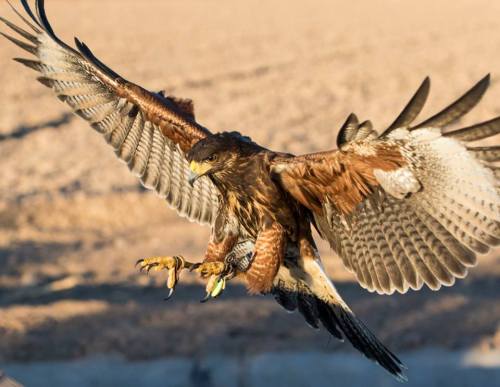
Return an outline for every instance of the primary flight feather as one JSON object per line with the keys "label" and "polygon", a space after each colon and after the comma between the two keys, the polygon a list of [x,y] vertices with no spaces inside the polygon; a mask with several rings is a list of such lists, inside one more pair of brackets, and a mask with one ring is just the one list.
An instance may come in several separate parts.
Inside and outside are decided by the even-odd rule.
{"label": "primary flight feather", "polygon": [[433,290],[452,285],[456,278],[465,278],[468,268],[476,265],[476,254],[483,254],[500,243],[500,222],[498,183],[500,151],[498,146],[474,147],[469,143],[500,133],[500,118],[453,131],[443,132],[443,128],[459,119],[476,105],[488,87],[489,75],[453,104],[419,124],[413,124],[424,105],[431,84],[427,77],[395,122],[379,135],[368,120],[361,123],[354,114],[350,115],[337,136],[337,150],[299,156],[271,151],[236,132],[213,133],[196,122],[192,102],[145,89],[124,79],[96,58],[85,44],[75,38],[76,50],[61,41],[52,29],[45,13],[43,0],[35,1],[35,14],[26,0],[20,0],[26,16],[12,7],[25,24],[22,28],[0,16],[1,21],[18,35],[1,34],[34,56],[14,59],[40,73],[38,80],[56,93],[57,97],[101,134],[144,185],[155,191],[183,217],[211,226],[212,232],[203,263],[192,263],[179,256],[147,258],[138,262],[143,270],[168,270],[167,286],[173,291],[183,269],[197,270],[207,281],[207,297],[218,297],[231,277],[243,277],[250,293],[271,293],[286,310],[298,310],[312,327],[318,328],[320,323],[337,339],[345,337],[359,350],[401,380],[405,379],[402,362],[370,332],[345,303],[324,271],[311,231],[314,226],[328,242],[365,289],[383,294],[420,289],[424,284]]}

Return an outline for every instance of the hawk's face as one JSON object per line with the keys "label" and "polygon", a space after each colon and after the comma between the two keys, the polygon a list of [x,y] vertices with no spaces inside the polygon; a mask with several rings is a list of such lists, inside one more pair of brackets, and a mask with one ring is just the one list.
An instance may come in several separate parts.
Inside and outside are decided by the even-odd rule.
{"label": "hawk's face", "polygon": [[239,144],[241,135],[233,133],[219,133],[207,137],[201,140],[193,146],[186,156],[191,170],[190,183],[194,184],[195,180],[202,176],[208,175],[216,178],[224,173],[231,171],[232,167],[237,164],[236,162],[238,158],[240,148]]}

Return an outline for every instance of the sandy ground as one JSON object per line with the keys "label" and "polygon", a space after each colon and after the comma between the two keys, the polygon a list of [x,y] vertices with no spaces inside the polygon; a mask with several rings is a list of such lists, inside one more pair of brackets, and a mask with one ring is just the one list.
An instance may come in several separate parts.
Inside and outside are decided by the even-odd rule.
{"label": "sandy ground", "polygon": [[[138,275],[133,263],[143,256],[180,254],[196,259],[202,255],[209,230],[182,220],[153,194],[145,191],[99,136],[78,119],[46,89],[34,81],[34,74],[9,59],[22,53],[3,39],[0,43],[0,251],[0,361],[70,360],[95,354],[119,354],[129,359],[141,360],[169,356],[202,356],[214,353],[255,353],[286,350],[350,351],[350,346],[330,342],[326,333],[310,330],[298,316],[285,314],[270,298],[247,297],[242,286],[235,284],[216,302],[199,305],[203,291],[196,278],[187,276],[173,301],[164,304],[163,278]],[[69,42],[75,34],[87,43],[104,62],[124,76],[152,90],[164,89],[181,97],[194,98],[198,120],[212,130],[240,130],[271,149],[300,153],[333,148],[337,130],[350,112],[355,111],[363,119],[371,119],[380,130],[391,122],[426,74],[433,78],[433,92],[422,117],[436,112],[489,71],[493,77],[491,89],[484,101],[462,123],[486,120],[500,114],[500,19],[500,2],[463,0],[401,2],[390,0],[347,2],[337,1],[218,1],[47,1],[47,11],[56,31]],[[500,347],[500,257],[498,253],[480,258],[480,265],[454,287],[435,293],[428,291],[392,297],[371,295],[359,287],[323,243],[321,250],[332,278],[354,310],[395,350],[402,351],[429,346],[486,349]],[[16,19],[2,1],[0,14]]]}
{"label": "sandy ground", "polygon": [[[142,386],[153,387],[328,387],[336,386],[363,387],[401,387],[401,383],[389,377],[380,367],[355,354],[300,351],[302,352],[274,352],[245,356],[226,356],[218,354],[201,359],[181,357],[158,358],[153,360],[128,362],[116,356],[94,356],[90,358],[62,362],[58,361],[10,364],[5,364],[5,370],[26,386],[37,387],[69,386],[74,387],[91,387],[109,386],[132,387]],[[409,387],[441,387],[446,386],[461,387],[496,386],[500,385],[500,351],[493,351],[487,354],[476,351],[450,351],[439,349],[425,349],[402,354],[408,368],[409,381],[403,385]],[[0,378],[0,387],[19,387],[10,385],[3,386]]]}

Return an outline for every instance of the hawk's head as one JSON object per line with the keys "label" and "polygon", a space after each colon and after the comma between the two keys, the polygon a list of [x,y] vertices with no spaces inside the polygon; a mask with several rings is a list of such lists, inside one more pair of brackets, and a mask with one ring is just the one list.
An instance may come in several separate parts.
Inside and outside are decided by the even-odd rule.
{"label": "hawk's head", "polygon": [[238,164],[237,162],[241,156],[247,154],[248,150],[257,146],[247,137],[243,136],[237,132],[224,132],[211,135],[201,140],[194,145],[187,154],[186,157],[190,165],[191,172],[190,183],[193,184],[196,179],[207,174],[214,177],[229,172]]}

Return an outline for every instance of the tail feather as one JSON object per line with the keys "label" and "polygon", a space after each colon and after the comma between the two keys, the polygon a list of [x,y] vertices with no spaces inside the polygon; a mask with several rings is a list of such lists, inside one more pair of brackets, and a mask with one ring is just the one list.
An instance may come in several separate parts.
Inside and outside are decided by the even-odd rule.
{"label": "tail feather", "polygon": [[288,292],[283,290],[279,287],[276,287],[273,292],[274,297],[277,302],[287,311],[292,312],[296,310],[298,305],[297,294],[296,292]]}
{"label": "tail feather", "polygon": [[339,325],[337,321],[337,318],[332,307],[326,303],[319,300],[316,300],[318,311],[318,316],[323,325],[328,331],[331,334],[337,339],[341,341],[344,341],[341,331],[339,329]]}
{"label": "tail feather", "polygon": [[279,302],[286,310],[291,311],[290,306],[295,303],[284,300],[287,298],[292,299],[298,299],[297,306],[298,311],[302,314],[308,324],[315,329],[319,328],[319,321],[332,336],[343,342],[343,337],[347,338],[356,349],[362,353],[369,359],[379,364],[392,374],[400,381],[407,381],[407,377],[403,374],[406,368],[399,358],[384,345],[366,326],[362,321],[357,318],[354,314],[347,306],[331,302],[327,302],[317,297],[310,294],[311,290],[303,287],[299,290],[286,290],[282,287],[275,286],[273,293]]}
{"label": "tail feather", "polygon": [[319,321],[333,337],[342,340],[344,336],[358,350],[371,360],[379,364],[401,381],[407,380],[403,370],[406,368],[396,355],[389,350],[354,314],[340,296],[324,271],[319,261],[311,258],[291,257],[286,256],[286,265],[281,266],[271,291],[279,303],[288,311],[298,310],[312,327],[319,328]]}
{"label": "tail feather", "polygon": [[405,367],[399,358],[390,351],[385,345],[380,342],[370,330],[366,327],[364,323],[355,316],[352,312],[341,307],[332,307],[334,313],[337,318],[338,325],[346,337],[352,344],[357,349],[362,352],[365,356],[379,364],[395,376],[397,380],[403,382],[408,380],[404,373]]}
{"label": "tail feather", "polygon": [[315,329],[319,329],[319,313],[316,302],[315,298],[311,296],[305,292],[301,292],[297,299],[298,300],[297,304],[297,308],[304,318],[309,326]]}

